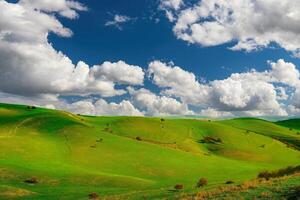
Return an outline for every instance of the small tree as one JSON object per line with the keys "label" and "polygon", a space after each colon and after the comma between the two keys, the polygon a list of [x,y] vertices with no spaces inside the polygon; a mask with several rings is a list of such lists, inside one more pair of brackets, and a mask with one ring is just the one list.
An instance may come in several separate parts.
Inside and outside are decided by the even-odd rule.
{"label": "small tree", "polygon": [[207,185],[208,182],[206,178],[200,178],[197,184],[197,187],[202,187],[206,185]]}

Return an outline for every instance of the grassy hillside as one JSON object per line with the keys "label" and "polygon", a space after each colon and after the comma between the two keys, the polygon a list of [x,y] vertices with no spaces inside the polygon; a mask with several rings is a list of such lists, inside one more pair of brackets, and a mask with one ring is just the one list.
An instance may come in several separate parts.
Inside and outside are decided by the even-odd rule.
{"label": "grassy hillside", "polygon": [[[93,117],[74,115],[66,112],[37,108],[33,109],[25,106],[0,104],[0,199],[87,199],[89,193],[95,192],[101,196],[111,199],[158,199],[164,197],[172,198],[178,195],[173,189],[175,184],[183,184],[185,193],[196,192],[195,186],[200,177],[208,179],[207,189],[222,185],[229,180],[239,183],[257,176],[261,170],[273,170],[289,166],[299,165],[300,153],[298,149],[300,138],[296,131],[267,121],[252,119],[239,119],[224,121],[219,121],[184,119],[169,119],[134,117]],[[23,181],[34,178],[38,181],[34,184],[28,184]]]}
{"label": "grassy hillside", "polygon": [[299,134],[300,132],[300,119],[289,119],[291,120],[287,120],[276,122],[276,124],[286,127],[298,130]]}

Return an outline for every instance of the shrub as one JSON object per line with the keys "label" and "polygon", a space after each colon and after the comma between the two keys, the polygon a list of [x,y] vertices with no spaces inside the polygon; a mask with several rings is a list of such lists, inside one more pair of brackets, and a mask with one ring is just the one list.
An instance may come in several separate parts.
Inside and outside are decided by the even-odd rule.
{"label": "shrub", "polygon": [[289,175],[300,172],[300,164],[299,166],[293,167],[289,167],[275,171],[263,171],[258,174],[258,178],[263,178],[267,180],[269,180],[271,178],[281,177],[287,175]]}
{"label": "shrub", "polygon": [[226,184],[233,184],[235,182],[231,180],[229,180],[224,183]]}
{"label": "shrub", "polygon": [[87,196],[89,196],[89,199],[98,199],[99,197],[100,196],[96,193],[94,192],[92,193],[91,193]]}
{"label": "shrub", "polygon": [[202,187],[206,185],[207,185],[208,182],[206,178],[200,178],[197,184],[197,187]]}
{"label": "shrub", "polygon": [[137,135],[136,140],[141,141],[142,141],[142,138],[138,136]]}
{"label": "shrub", "polygon": [[162,118],[161,117],[161,122],[164,122],[166,120]]}
{"label": "shrub", "polygon": [[27,179],[23,182],[30,184],[37,184],[38,182],[37,178],[33,177],[29,179]]}
{"label": "shrub", "polygon": [[177,184],[173,187],[177,190],[180,190],[184,188],[184,185],[182,184]]}
{"label": "shrub", "polygon": [[200,141],[200,142],[205,143],[222,143],[222,140],[219,138],[215,138],[210,136],[206,136],[201,140]]}

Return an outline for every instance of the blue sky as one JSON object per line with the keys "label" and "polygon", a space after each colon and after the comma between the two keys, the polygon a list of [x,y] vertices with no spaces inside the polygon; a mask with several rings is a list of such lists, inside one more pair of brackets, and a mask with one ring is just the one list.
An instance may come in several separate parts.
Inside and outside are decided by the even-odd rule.
{"label": "blue sky", "polygon": [[[104,0],[98,1],[94,0],[80,1],[73,5],[67,0],[57,0],[52,2],[31,0],[11,1],[1,0],[3,9],[8,13],[3,19],[15,13],[4,6],[19,7],[29,13],[19,18],[6,20],[16,21],[20,20],[28,21],[32,20],[29,16],[35,15],[42,18],[42,13],[50,17],[42,24],[33,20],[33,27],[41,32],[28,31],[26,27],[9,26],[0,20],[0,32],[12,34],[9,45],[17,44],[25,51],[38,51],[37,42],[45,46],[45,51],[53,51],[52,62],[56,61],[56,54],[62,53],[70,62],[58,60],[55,66],[45,64],[45,74],[48,67],[52,72],[61,70],[70,82],[73,76],[68,74],[72,67],[76,70],[78,61],[83,61],[91,70],[97,65],[109,62],[105,76],[101,66],[100,83],[91,83],[86,89],[79,86],[64,86],[72,83],[61,81],[63,74],[53,74],[52,80],[38,80],[39,77],[32,77],[27,81],[23,73],[23,84],[10,88],[1,87],[2,101],[11,101],[19,103],[29,103],[90,114],[110,114],[110,109],[122,109],[121,113],[111,112],[113,114],[127,115],[120,103],[128,103],[135,113],[146,115],[184,115],[188,114],[222,116],[268,115],[281,115],[285,116],[298,115],[298,106],[296,102],[298,97],[298,72],[300,64],[298,56],[300,45],[297,23],[300,19],[296,11],[299,4],[282,1],[282,7],[271,7],[262,1],[257,1],[258,12],[265,18],[257,16],[241,19],[240,4],[217,0],[210,1],[204,0],[184,0]],[[122,74],[106,74],[113,69],[133,70],[132,65],[144,70],[144,79],[133,82],[127,81],[131,76],[122,78]],[[259,94],[263,89],[258,87],[248,88],[254,78],[271,88],[270,93],[273,99],[267,99]],[[15,61],[0,63],[3,73],[11,74],[10,69],[20,69],[18,73],[30,68],[29,66],[15,66]],[[118,90],[127,91],[122,93],[106,95],[103,88],[106,83]],[[31,61],[42,69],[44,63],[51,62],[33,56],[25,59]],[[196,96],[181,94],[186,89],[207,95],[204,100]],[[97,111],[95,104],[99,100],[104,101],[107,111]],[[149,102],[141,101],[141,92],[146,98],[153,98],[152,107],[146,107]],[[27,42],[33,40],[34,34],[39,34],[42,39],[30,43],[30,47],[26,46]],[[3,47],[8,44],[4,36],[1,54],[8,56]],[[245,1],[245,7],[249,13],[253,12],[252,7]],[[12,50],[9,54],[13,57],[24,56]],[[165,64],[159,68],[159,63],[150,68],[150,63],[156,61]],[[272,13],[279,14],[278,22],[272,20]],[[72,35],[59,27],[57,32],[58,23],[72,32]],[[33,86],[35,78],[45,87]],[[238,73],[239,77],[250,76],[246,79],[232,77],[233,73]],[[162,83],[161,78],[166,82],[174,81],[178,85]],[[217,12],[220,7],[231,12]],[[293,76],[293,83],[283,76]],[[57,20],[52,28],[51,16]],[[196,20],[187,19],[187,16],[196,16]],[[288,97],[279,97],[283,90]],[[267,110],[262,108],[267,104],[272,104]],[[221,89],[217,84],[230,86]],[[210,17],[203,14],[210,9]],[[219,7],[208,7],[212,2]],[[117,15],[124,21],[116,22]],[[232,99],[237,99],[236,104],[231,105]],[[229,49],[240,43],[236,50]],[[166,75],[161,73],[165,70],[171,71]],[[119,60],[125,63],[114,66]],[[285,69],[285,64],[290,73],[284,73]],[[102,89],[95,89],[93,84]],[[249,71],[254,68],[257,73]],[[6,77],[6,85],[10,84]],[[58,68],[62,65],[66,69]],[[246,25],[241,27],[241,22]],[[175,70],[176,66],[181,70]],[[132,87],[131,93],[128,87]],[[101,85],[104,79],[105,84]]]}

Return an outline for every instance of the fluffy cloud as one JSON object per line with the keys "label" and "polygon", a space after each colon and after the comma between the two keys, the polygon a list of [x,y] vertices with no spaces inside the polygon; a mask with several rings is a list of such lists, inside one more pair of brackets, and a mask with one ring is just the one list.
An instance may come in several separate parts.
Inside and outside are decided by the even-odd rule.
{"label": "fluffy cloud", "polygon": [[72,19],[78,17],[78,13],[75,11],[86,11],[87,7],[78,2],[70,0],[20,0],[20,2],[19,2],[22,6],[27,7],[41,11],[50,12],[56,12],[60,15],[64,17],[70,18]]}
{"label": "fluffy cloud", "polygon": [[87,100],[75,102],[75,103],[68,105],[67,109],[72,112],[74,113],[78,113],[88,115],[92,115],[111,116],[143,116],[143,114],[131,104],[131,102],[124,100],[118,104],[116,103],[109,103],[107,102],[103,99],[99,99],[94,103],[91,101]]}
{"label": "fluffy cloud", "polygon": [[296,86],[300,84],[300,79],[299,81],[300,75],[300,74],[296,67],[293,63],[285,62],[282,58],[275,63],[276,62],[270,62],[272,69],[270,73],[270,77],[271,75],[274,80],[274,81],[279,82],[292,86]]}
{"label": "fluffy cloud", "polygon": [[155,116],[160,115],[189,115],[194,113],[188,109],[187,105],[180,102],[173,98],[168,97],[164,96],[158,96],[148,90],[143,88],[138,90],[134,90],[133,88],[128,88],[129,92],[133,99],[133,100],[138,107],[145,110],[147,115],[151,115]]}
{"label": "fluffy cloud", "polygon": [[250,51],[269,46],[274,42],[283,48],[294,53],[295,55],[299,53],[300,47],[300,14],[299,9],[300,5],[300,1],[278,0],[246,0],[242,1],[236,0],[202,0],[190,7],[185,7],[179,10],[174,9],[172,13],[173,18],[171,18],[175,23],[173,31],[177,37],[190,43],[195,43],[204,46],[213,46],[236,41],[238,43],[231,48],[233,50],[242,50]]}
{"label": "fluffy cloud", "polygon": [[[223,80],[215,80],[205,84],[198,81],[193,73],[188,72],[177,66],[156,61],[150,62],[148,72],[154,83],[161,88],[163,94],[181,99],[182,102],[203,108],[200,114],[208,114],[212,116],[227,116],[229,112],[239,116],[249,115],[252,116],[257,115],[261,116],[266,115],[288,115],[283,106],[279,101],[288,99],[286,91],[286,88],[297,87],[299,82],[299,72],[293,64],[280,59],[276,62],[269,62],[271,69],[263,72],[259,72],[252,70],[248,72],[232,74],[231,76]],[[298,100],[297,92],[293,95],[294,103]],[[277,87],[276,84],[284,84],[286,87]]]}
{"label": "fluffy cloud", "polygon": [[[50,1],[42,0],[44,1],[23,0],[15,4],[0,0],[0,83],[0,91],[8,93],[27,95],[52,94],[74,94],[85,95],[94,93],[105,97],[124,94],[127,91],[115,89],[115,84],[140,85],[143,83],[144,73],[140,67],[126,64],[125,62],[121,61],[115,63],[105,62],[103,64],[90,67],[81,61],[75,66],[69,58],[61,52],[55,50],[49,42],[47,38],[49,33],[52,32],[61,36],[68,37],[72,35],[72,31],[64,27],[53,14],[57,13],[63,16],[72,11],[76,14],[76,10],[85,10],[86,8],[78,2],[63,0]],[[74,17],[66,16],[72,18]]]}
{"label": "fluffy cloud", "polygon": [[172,63],[168,64],[158,61],[154,61],[149,64],[148,71],[149,76],[152,78],[154,84],[165,89],[161,92],[166,95],[178,97],[185,103],[192,104],[196,104],[205,102],[207,98],[208,94],[208,86],[200,84],[197,80],[195,74],[188,72],[177,66]]}

